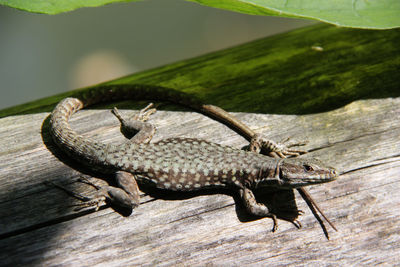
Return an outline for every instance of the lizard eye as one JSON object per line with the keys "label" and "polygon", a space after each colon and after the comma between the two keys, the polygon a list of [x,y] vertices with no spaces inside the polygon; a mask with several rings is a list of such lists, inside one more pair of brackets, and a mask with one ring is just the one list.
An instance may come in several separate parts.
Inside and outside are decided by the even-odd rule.
{"label": "lizard eye", "polygon": [[314,170],[312,166],[305,164],[303,166],[305,171],[310,172],[308,171],[313,171]]}

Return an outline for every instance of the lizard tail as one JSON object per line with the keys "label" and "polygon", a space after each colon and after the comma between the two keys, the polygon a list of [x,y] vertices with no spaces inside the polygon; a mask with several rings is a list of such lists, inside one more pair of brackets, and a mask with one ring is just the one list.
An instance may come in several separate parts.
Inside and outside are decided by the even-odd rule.
{"label": "lizard tail", "polygon": [[162,100],[180,104],[201,112],[201,104],[197,99],[184,93],[171,89],[157,86],[137,85],[123,84],[125,85],[107,85],[78,91],[73,97],[66,98],[58,103],[54,109],[50,117],[50,133],[55,143],[73,158],[81,162],[92,166],[100,164],[104,167],[105,155],[112,145],[104,144],[83,136],[74,131],[69,124],[69,120],[72,115],[79,110],[88,106],[104,102],[109,102],[125,100]]}
{"label": "lizard tail", "polygon": [[218,107],[204,104],[196,97],[174,89],[151,85],[118,84],[114,85],[104,85],[78,91],[74,94],[74,98],[67,98],[63,100],[56,106],[51,115],[50,120],[50,132],[56,144],[72,157],[84,162],[88,161],[88,164],[93,165],[103,162],[104,154],[112,145],[107,145],[82,136],[72,130],[68,122],[70,117],[79,110],[88,106],[100,103],[127,100],[139,100],[166,101],[187,107],[217,120],[227,125],[231,125],[232,129],[244,136],[249,140],[253,137],[254,132],[230,114]]}

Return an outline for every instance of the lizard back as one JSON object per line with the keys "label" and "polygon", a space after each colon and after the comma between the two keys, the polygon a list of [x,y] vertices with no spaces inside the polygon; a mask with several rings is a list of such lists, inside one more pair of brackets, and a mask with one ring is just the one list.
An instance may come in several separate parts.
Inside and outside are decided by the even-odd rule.
{"label": "lizard back", "polygon": [[138,175],[138,180],[144,179],[154,183],[156,187],[166,189],[183,191],[203,188],[208,187],[236,185],[240,186],[247,181],[254,181],[259,175],[263,165],[277,161],[266,157],[262,155],[237,149],[232,147],[224,146],[203,140],[190,138],[172,138],[149,144],[137,144],[127,143],[122,146],[114,146],[108,150],[107,155],[106,162],[128,172]]}
{"label": "lizard back", "polygon": [[[246,183],[250,184],[260,177],[260,170],[264,165],[264,169],[272,170],[278,161],[263,155],[213,143],[208,141],[190,138],[179,138],[165,139],[155,143],[145,144],[140,144],[128,142],[119,145],[101,143],[85,137],[75,132],[68,123],[70,116],[85,106],[84,101],[74,98],[66,98],[58,104],[51,115],[50,128],[55,143],[74,159],[85,165],[102,172],[113,172],[117,170],[123,170],[137,175],[138,180],[145,180],[150,182],[158,188],[185,191],[207,187],[234,185],[241,186]],[[272,167],[265,168],[266,164]]]}

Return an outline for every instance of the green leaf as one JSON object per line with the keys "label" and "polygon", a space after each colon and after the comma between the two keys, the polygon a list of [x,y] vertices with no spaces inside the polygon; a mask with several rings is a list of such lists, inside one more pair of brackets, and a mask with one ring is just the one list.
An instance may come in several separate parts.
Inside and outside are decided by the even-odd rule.
{"label": "green leaf", "polygon": [[268,15],[288,17],[313,19],[328,23],[346,27],[377,29],[384,29],[400,27],[400,0],[221,0],[217,1],[213,0],[187,0],[212,7],[230,10],[242,13],[257,15]]}
{"label": "green leaf", "polygon": [[[186,0],[193,2],[212,7],[243,13],[255,15],[264,15],[312,19],[340,26],[347,27],[375,29],[384,29],[400,27],[400,0],[286,0]],[[0,0],[0,5],[4,5],[15,8],[31,12],[51,14],[55,14],[69,11],[83,7],[93,7],[118,2],[123,2],[140,1],[138,0]]]}
{"label": "green leaf", "polygon": [[0,0],[0,5],[3,5],[35,13],[56,14],[73,10],[84,7],[95,7],[117,2],[123,2],[140,1],[138,0]]}

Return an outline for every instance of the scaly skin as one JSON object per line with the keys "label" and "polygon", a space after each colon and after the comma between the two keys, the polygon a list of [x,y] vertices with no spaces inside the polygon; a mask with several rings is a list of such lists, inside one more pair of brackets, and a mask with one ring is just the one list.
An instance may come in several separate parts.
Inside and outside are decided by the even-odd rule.
{"label": "scaly skin", "polygon": [[[189,138],[179,138],[165,139],[155,143],[148,143],[155,128],[144,122],[146,116],[138,117],[137,120],[127,121],[122,118],[116,110],[114,112],[124,127],[131,131],[141,130],[138,135],[126,143],[117,145],[105,144],[83,137],[70,128],[68,121],[71,115],[86,106],[100,102],[111,100],[133,99],[140,100],[150,95],[152,99],[160,99],[170,101],[188,106],[196,110],[210,115],[210,107],[220,109],[210,105],[203,105],[182,93],[160,87],[153,87],[136,85],[120,85],[118,86],[105,86],[101,89],[96,89],[97,94],[82,95],[78,98],[66,98],[59,103],[52,113],[50,123],[50,131],[55,143],[71,157],[79,162],[96,170],[109,173],[115,173],[120,188],[108,187],[100,190],[99,199],[93,202],[97,203],[107,198],[118,205],[133,208],[139,204],[139,196],[136,181],[142,182],[146,181],[158,188],[179,191],[188,191],[201,189],[207,187],[228,187],[238,190],[248,211],[255,215],[275,218],[265,205],[256,202],[252,190],[257,188],[272,186],[280,188],[296,188],[308,185],[333,181],[338,175],[336,170],[315,160],[291,158],[287,159],[279,159],[270,157],[251,151],[246,151],[209,142],[204,140]],[[291,154],[296,152],[281,146],[273,145],[274,152]]]}

